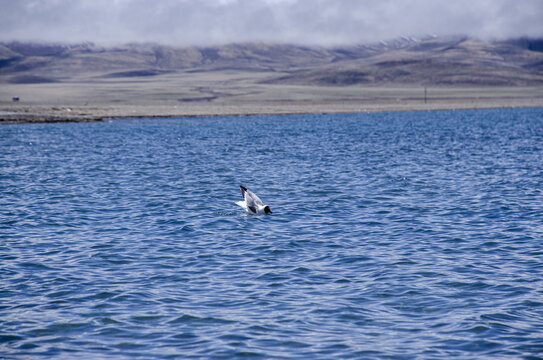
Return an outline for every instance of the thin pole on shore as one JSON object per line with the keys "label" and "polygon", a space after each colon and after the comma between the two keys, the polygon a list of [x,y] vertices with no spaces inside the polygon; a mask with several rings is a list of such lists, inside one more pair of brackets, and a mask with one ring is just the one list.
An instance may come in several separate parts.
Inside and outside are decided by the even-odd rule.
{"label": "thin pole on shore", "polygon": [[427,104],[427,87],[424,87],[424,103]]}

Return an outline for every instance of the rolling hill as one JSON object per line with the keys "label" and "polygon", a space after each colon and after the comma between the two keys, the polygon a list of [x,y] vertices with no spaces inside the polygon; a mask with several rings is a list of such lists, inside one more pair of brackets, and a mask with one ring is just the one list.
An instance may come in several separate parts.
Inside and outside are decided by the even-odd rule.
{"label": "rolling hill", "polygon": [[375,44],[329,48],[279,44],[234,44],[211,47],[193,47],[179,48],[154,44],[130,44],[113,47],[105,47],[90,43],[76,44],[41,44],[13,42],[0,44],[0,83],[21,84],[52,83],[62,83],[76,80],[97,81],[104,79],[150,78],[171,73],[185,73],[194,75],[199,73],[241,70],[261,74],[254,81],[263,84],[277,84],[323,86],[343,86],[400,84],[430,86],[543,86],[543,39],[518,39],[495,42],[485,42],[464,37],[428,37],[423,39],[404,38]]}

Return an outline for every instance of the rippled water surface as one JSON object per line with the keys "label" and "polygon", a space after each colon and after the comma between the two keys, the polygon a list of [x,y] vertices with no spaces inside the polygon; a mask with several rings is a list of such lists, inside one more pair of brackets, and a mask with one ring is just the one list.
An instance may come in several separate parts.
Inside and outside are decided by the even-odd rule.
{"label": "rippled water surface", "polygon": [[[348,115],[317,115],[183,119],[128,119],[99,123],[2,125],[0,131],[0,358],[269,358],[340,359],[351,358],[446,359],[543,358],[543,109]],[[234,202],[241,200],[240,183],[257,193],[274,211],[270,216],[246,216]]]}

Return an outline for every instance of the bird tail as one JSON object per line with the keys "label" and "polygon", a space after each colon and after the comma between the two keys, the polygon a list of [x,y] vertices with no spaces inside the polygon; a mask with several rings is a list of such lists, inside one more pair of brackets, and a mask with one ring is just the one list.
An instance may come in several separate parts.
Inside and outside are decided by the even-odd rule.
{"label": "bird tail", "polygon": [[241,207],[245,210],[246,210],[246,206],[245,201],[240,201],[236,202],[237,205]]}

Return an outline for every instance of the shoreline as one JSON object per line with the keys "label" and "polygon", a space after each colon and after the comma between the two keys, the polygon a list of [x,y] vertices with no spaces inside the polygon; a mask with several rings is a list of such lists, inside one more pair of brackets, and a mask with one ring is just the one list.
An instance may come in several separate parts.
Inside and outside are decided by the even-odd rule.
{"label": "shoreline", "polygon": [[[138,81],[133,83],[113,82],[107,87],[102,83],[94,84],[86,82],[64,84],[8,85],[0,87],[0,124],[17,123],[95,122],[116,118],[160,118],[315,114],[400,112],[423,111],[516,108],[543,108],[543,87],[444,87],[428,88],[427,97],[421,86],[343,87],[264,85],[255,86],[251,85],[235,87],[231,84],[218,84],[217,88],[223,87],[223,94],[213,99],[205,96],[210,90],[188,93],[189,86],[174,81],[167,83],[155,79],[144,83]],[[20,100],[11,101],[14,96]]]}
{"label": "shoreline", "polygon": [[156,106],[140,106],[140,111],[134,112],[116,108],[112,111],[107,108],[88,115],[88,110],[80,109],[76,106],[67,107],[75,114],[58,114],[54,111],[44,111],[41,106],[30,112],[26,108],[24,112],[14,111],[0,111],[0,124],[50,123],[101,122],[111,119],[156,119],[224,117],[267,116],[285,115],[352,114],[399,112],[474,110],[501,109],[543,108],[543,103],[536,102],[525,104],[490,104],[456,103],[452,105],[438,104],[431,106],[422,106],[390,104],[386,106],[380,105],[362,108],[358,107],[333,104],[305,105],[261,107],[256,106],[244,107],[233,112],[230,106],[222,109],[216,105],[207,109],[199,107],[188,111],[180,111],[173,109],[169,111],[167,106],[161,106],[159,111]]}

